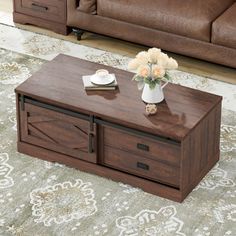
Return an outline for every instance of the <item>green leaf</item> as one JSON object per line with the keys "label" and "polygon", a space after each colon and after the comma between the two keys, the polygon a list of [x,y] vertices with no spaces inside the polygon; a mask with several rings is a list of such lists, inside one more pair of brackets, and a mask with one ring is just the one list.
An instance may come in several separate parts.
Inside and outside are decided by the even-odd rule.
{"label": "green leaf", "polygon": [[164,76],[164,77],[167,81],[171,81],[172,79],[169,73],[168,74],[167,70]]}
{"label": "green leaf", "polygon": [[151,81],[149,84],[149,88],[152,89],[154,89],[156,85],[156,82],[155,81]]}

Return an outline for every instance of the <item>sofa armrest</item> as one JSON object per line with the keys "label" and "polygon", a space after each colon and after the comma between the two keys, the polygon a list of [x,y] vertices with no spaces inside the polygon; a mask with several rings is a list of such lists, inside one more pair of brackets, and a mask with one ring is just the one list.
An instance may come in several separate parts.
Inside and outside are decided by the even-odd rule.
{"label": "sofa armrest", "polygon": [[215,20],[212,25],[212,41],[214,44],[218,44],[226,47],[230,47],[236,49],[236,26],[235,22],[236,10],[236,1],[231,7],[227,9],[224,13]]}

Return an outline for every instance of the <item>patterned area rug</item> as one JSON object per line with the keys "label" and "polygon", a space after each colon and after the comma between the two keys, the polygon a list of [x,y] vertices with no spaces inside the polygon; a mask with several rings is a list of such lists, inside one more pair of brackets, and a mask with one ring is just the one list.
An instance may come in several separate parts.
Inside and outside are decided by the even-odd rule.
{"label": "patterned area rug", "polygon": [[177,71],[172,72],[174,82],[224,96],[221,132],[221,156],[219,162],[186,199],[182,204],[177,203],[146,193],[141,190],[130,186],[76,170],[56,163],[51,163],[18,153],[16,149],[16,129],[14,88],[40,68],[46,60],[50,60],[58,54],[62,52],[66,54],[124,69],[130,59],[104,51],[89,48],[68,42],[5,26],[0,25],[0,179],[0,235],[42,236],[61,235],[65,236],[72,235],[92,236],[101,235],[114,236],[118,235],[141,236],[173,235],[190,236],[236,236],[236,120],[236,86],[198,76]]}

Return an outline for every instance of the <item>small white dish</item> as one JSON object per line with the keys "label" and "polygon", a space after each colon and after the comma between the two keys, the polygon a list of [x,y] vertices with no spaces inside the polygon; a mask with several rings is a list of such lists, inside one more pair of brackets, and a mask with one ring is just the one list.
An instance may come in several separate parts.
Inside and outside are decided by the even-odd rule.
{"label": "small white dish", "polygon": [[113,82],[114,82],[114,78],[111,74],[110,75],[108,71],[104,69],[99,69],[101,70],[97,70],[94,75],[91,76],[90,79],[91,82],[97,85],[107,85]]}

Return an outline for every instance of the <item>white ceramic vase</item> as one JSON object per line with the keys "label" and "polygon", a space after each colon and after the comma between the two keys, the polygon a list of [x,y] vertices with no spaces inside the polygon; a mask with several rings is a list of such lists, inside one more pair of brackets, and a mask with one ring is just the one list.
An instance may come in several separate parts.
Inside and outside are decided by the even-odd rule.
{"label": "white ceramic vase", "polygon": [[162,85],[156,84],[156,85],[154,89],[150,89],[149,85],[145,83],[142,94],[142,100],[146,103],[159,103],[163,101],[164,99],[163,89],[168,83],[167,81],[166,83]]}

